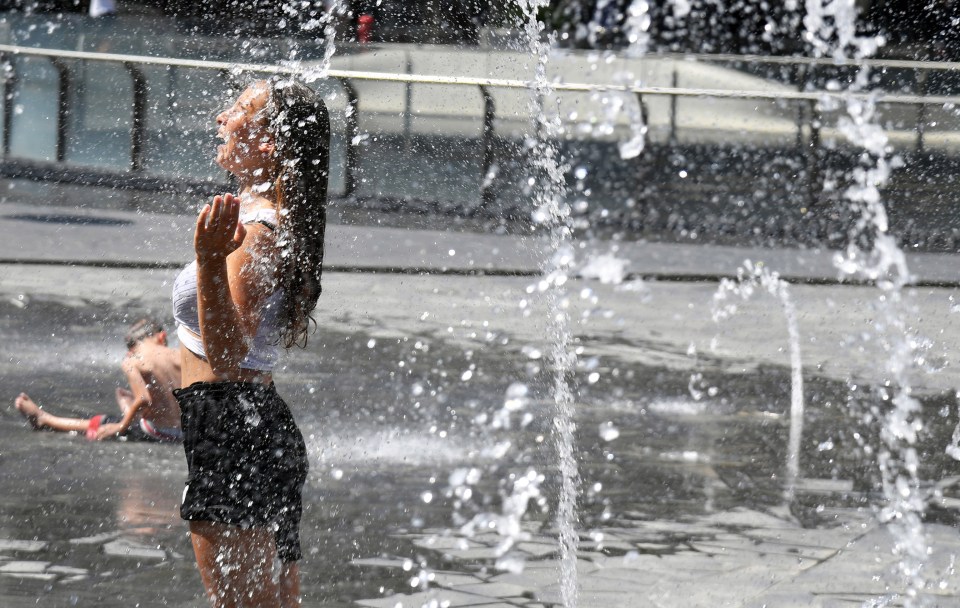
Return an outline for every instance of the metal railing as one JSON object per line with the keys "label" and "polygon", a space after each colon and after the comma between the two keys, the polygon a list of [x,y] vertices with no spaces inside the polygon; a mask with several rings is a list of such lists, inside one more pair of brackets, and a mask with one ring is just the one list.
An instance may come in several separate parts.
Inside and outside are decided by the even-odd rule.
{"label": "metal railing", "polygon": [[[143,70],[145,66],[215,70],[228,74],[298,75],[302,73],[303,67],[214,61],[47,49],[0,44],[0,59],[6,67],[3,137],[4,171],[27,177],[145,188],[160,187],[164,182],[163,178],[144,175],[144,151],[147,129],[146,121],[148,86]],[[122,64],[131,79],[133,95],[129,171],[121,174],[83,167],[83,171],[71,171],[66,162],[71,74],[66,62],[71,60]],[[871,100],[875,103],[917,106],[917,143],[922,149],[924,108],[933,105],[960,104],[960,95],[917,95],[877,92],[771,91],[678,87],[675,69],[672,87],[584,83],[556,83],[549,86],[556,92],[617,92],[636,96],[642,112],[646,112],[644,96],[666,96],[671,98],[670,130],[672,138],[676,131],[676,100],[683,98],[708,98],[799,102],[809,109],[797,114],[798,142],[805,127],[809,132],[808,159],[812,169],[817,167],[820,144],[818,105],[826,98]],[[495,161],[495,132],[496,106],[489,89],[532,89],[536,84],[526,80],[373,72],[330,69],[325,76],[339,83],[346,95],[348,109],[345,113],[346,153],[344,172],[344,194],[349,197],[357,192],[356,169],[358,165],[358,152],[353,142],[359,132],[359,98],[354,83],[368,81],[394,83],[477,87],[483,100],[481,203],[488,203],[494,195],[488,175]],[[11,59],[19,57],[47,58],[58,74],[56,163],[30,162],[11,158],[12,100],[18,78]],[[729,55],[690,56],[660,57],[717,62],[764,63],[808,67],[817,65],[840,66],[862,65],[916,70],[924,74],[929,71],[960,71],[960,63],[868,60],[847,63],[826,59]],[[193,187],[203,190],[211,184],[193,183]],[[406,112],[410,113],[410,97],[408,93]]]}

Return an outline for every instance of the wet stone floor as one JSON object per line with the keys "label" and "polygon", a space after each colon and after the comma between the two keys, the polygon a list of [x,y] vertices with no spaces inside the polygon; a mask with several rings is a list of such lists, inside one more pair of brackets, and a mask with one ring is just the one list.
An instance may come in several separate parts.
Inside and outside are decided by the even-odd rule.
{"label": "wet stone floor", "polygon": [[[410,329],[387,313],[361,312],[362,277],[332,277],[331,298],[351,301],[322,313],[321,332],[277,373],[277,384],[293,409],[310,448],[311,474],[304,492],[303,606],[518,606],[538,608],[560,603],[554,507],[558,484],[549,371],[516,320],[454,328],[453,319],[478,317],[466,283],[451,319],[437,306],[418,303],[401,315],[416,318],[424,308],[439,318]],[[577,369],[576,440],[580,482],[578,579],[581,606],[857,606],[875,600],[901,606],[892,541],[873,511],[879,503],[876,466],[863,447],[876,444],[877,424],[849,414],[869,402],[874,389],[814,373],[806,374],[807,411],[795,497],[785,500],[790,371],[775,363],[736,368],[700,354],[698,375],[665,362],[675,355],[663,344],[645,344],[643,357],[608,354],[591,363],[590,351],[598,343],[633,349],[641,340],[597,332],[579,337],[585,369]],[[185,524],[177,516],[185,469],[179,446],[104,442],[29,430],[9,405],[0,414],[0,606],[205,606]],[[119,340],[130,317],[166,306],[162,297],[115,301],[59,293],[56,273],[24,300],[7,287],[0,300],[0,393],[9,402],[22,390],[57,412],[87,414],[111,411],[122,351]],[[924,415],[935,421],[920,447],[922,476],[928,496],[927,533],[933,547],[926,573],[930,606],[954,606],[960,603],[953,568],[960,546],[956,525],[960,496],[955,463],[943,450],[957,421],[954,396],[931,390],[923,396]],[[504,500],[531,471],[538,481],[509,552],[501,554],[502,537],[481,526],[468,535],[462,525],[480,515],[503,516]],[[141,281],[147,294],[156,278],[129,270],[121,279],[103,270],[102,283]],[[443,288],[419,278],[424,293]],[[401,305],[397,299],[381,305],[386,312]]]}

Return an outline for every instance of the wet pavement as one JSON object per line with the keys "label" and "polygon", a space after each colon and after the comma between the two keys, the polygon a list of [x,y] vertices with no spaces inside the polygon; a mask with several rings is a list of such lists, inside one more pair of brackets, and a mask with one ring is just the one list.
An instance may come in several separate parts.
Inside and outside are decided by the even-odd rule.
{"label": "wet pavement", "polygon": [[[890,534],[878,520],[877,424],[862,414],[881,380],[882,350],[869,331],[876,313],[876,289],[847,285],[794,285],[791,291],[799,316],[807,409],[794,497],[784,498],[791,379],[785,323],[779,304],[764,293],[742,303],[736,315],[718,325],[710,315],[716,282],[635,280],[614,284],[579,277],[567,283],[580,363],[576,372],[577,457],[580,467],[580,604],[584,606],[855,606],[901,591]],[[305,492],[303,584],[305,606],[551,606],[559,602],[555,515],[557,485],[544,304],[532,291],[532,276],[465,276],[470,269],[535,270],[537,240],[500,235],[335,223],[331,228],[329,271],[317,317],[320,330],[304,351],[290,352],[276,378],[309,442],[311,473]],[[83,438],[31,432],[11,406],[0,411],[0,606],[204,606],[185,527],[176,514],[185,473],[179,447],[87,442]],[[123,350],[121,338],[131,318],[149,311],[170,322],[168,298],[176,265],[187,259],[190,217],[93,207],[69,212],[98,221],[50,222],[23,218],[69,215],[63,208],[20,199],[0,205],[0,396],[26,391],[48,408],[82,415],[111,410]],[[928,427],[919,447],[932,553],[926,573],[931,606],[960,605],[953,567],[957,552],[958,464],[945,453],[957,421],[958,329],[955,288],[923,287],[909,291],[909,326],[930,340],[915,386]],[[828,259],[829,252],[659,246],[673,274],[733,274],[745,258],[810,269]],[[489,532],[463,533],[461,524],[483,513],[501,514],[503,499],[530,470],[544,477],[529,504],[513,552],[497,556],[498,537]],[[638,245],[615,250],[640,276],[658,263]],[[940,255],[929,266],[947,277],[954,258]],[[448,274],[402,274],[403,268],[447,269]],[[112,259],[127,262],[119,267],[96,267]]]}

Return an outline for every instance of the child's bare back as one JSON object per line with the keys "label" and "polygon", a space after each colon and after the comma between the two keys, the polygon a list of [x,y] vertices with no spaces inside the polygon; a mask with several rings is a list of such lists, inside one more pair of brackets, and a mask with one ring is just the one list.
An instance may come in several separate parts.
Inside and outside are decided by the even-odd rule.
{"label": "child's bare back", "polygon": [[135,440],[181,441],[181,422],[179,406],[172,392],[181,385],[181,358],[178,351],[167,346],[166,333],[154,319],[144,318],[135,323],[126,336],[128,352],[121,365],[131,388],[117,388],[116,399],[120,411],[118,415],[100,414],[87,419],[57,416],[43,409],[23,392],[14,401],[15,407],[35,429],[85,433],[88,438],[98,440],[118,437]]}

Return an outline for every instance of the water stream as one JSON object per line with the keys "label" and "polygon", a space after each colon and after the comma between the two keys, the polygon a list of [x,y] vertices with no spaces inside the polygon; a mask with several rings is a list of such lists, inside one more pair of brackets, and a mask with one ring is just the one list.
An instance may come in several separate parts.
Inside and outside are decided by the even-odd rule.
{"label": "water stream", "polygon": [[745,300],[749,299],[758,288],[764,290],[779,301],[784,313],[788,334],[791,374],[791,399],[785,482],[784,487],[784,501],[788,506],[795,497],[796,484],[799,477],[800,458],[804,419],[804,395],[802,362],[800,344],[800,333],[798,325],[796,308],[789,291],[789,283],[761,263],[754,263],[748,260],[737,270],[737,280],[723,279],[713,298],[713,319],[717,322],[728,318],[737,312],[737,305],[727,301],[730,295],[736,295]]}
{"label": "water stream", "polygon": [[543,278],[537,288],[547,299],[549,330],[551,339],[550,356],[553,369],[554,435],[560,473],[560,485],[556,518],[560,547],[560,583],[562,604],[567,608],[574,608],[577,604],[577,498],[579,494],[579,474],[575,451],[574,397],[571,385],[577,359],[571,348],[572,336],[568,297],[564,286],[574,263],[574,251],[571,245],[570,208],[564,201],[564,175],[558,148],[550,143],[550,138],[555,132],[556,123],[546,118],[544,104],[551,96],[552,90],[546,74],[551,45],[543,40],[544,25],[538,20],[537,10],[549,5],[548,0],[519,0],[526,19],[524,27],[530,51],[536,59],[535,78],[532,84],[530,106],[533,134],[526,140],[534,184],[534,206],[533,219],[549,233],[549,251],[542,263]]}
{"label": "water stream", "polygon": [[[929,547],[921,520],[925,505],[917,474],[919,458],[914,446],[923,427],[920,402],[913,396],[912,376],[917,370],[918,341],[911,330],[907,320],[911,307],[903,290],[912,281],[905,255],[890,232],[888,216],[879,192],[902,161],[892,153],[887,136],[879,122],[874,97],[857,95],[869,90],[871,69],[863,65],[838,98],[847,111],[838,120],[837,128],[849,143],[864,150],[859,164],[848,177],[849,184],[843,194],[854,212],[854,225],[849,228],[847,249],[835,255],[835,264],[842,276],[853,276],[875,282],[880,292],[876,302],[877,317],[873,328],[886,357],[884,366],[887,376],[879,393],[883,423],[880,448],[877,456],[886,503],[879,513],[896,541],[895,549],[900,558],[899,569],[906,582],[904,604],[909,607],[924,604],[922,594],[927,584],[924,569]],[[882,37],[860,37],[856,35],[857,10],[853,0],[837,1],[807,0],[804,22],[806,37],[816,56],[830,56],[839,61],[858,60],[871,56],[883,43]],[[837,98],[825,97],[820,104],[826,109],[836,109]]]}

